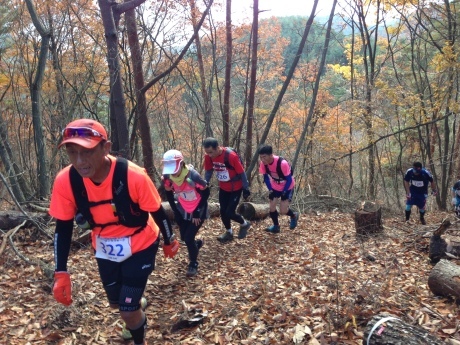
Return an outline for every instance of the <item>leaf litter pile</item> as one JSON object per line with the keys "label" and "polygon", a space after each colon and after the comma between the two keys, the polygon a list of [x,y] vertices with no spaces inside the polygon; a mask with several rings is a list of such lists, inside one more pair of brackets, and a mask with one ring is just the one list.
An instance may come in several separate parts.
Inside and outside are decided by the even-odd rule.
{"label": "leaf litter pile", "polygon": [[[165,259],[160,247],[156,262],[156,268],[149,280],[145,295],[148,301],[146,312],[148,319],[147,344],[365,344],[364,330],[371,317],[381,312],[388,312],[413,325],[418,325],[452,344],[460,344],[458,304],[452,300],[434,296],[426,284],[433,265],[428,260],[429,236],[442,221],[442,214],[428,213],[428,225],[423,226],[416,222],[409,224],[402,222],[403,216],[384,219],[384,233],[365,239],[356,237],[353,214],[330,212],[301,214],[296,230],[289,230],[287,216],[280,217],[281,234],[270,234],[263,230],[271,224],[269,219],[253,223],[245,240],[236,239],[228,244],[220,244],[216,238],[223,230],[219,217],[208,220],[197,236],[205,241],[199,255],[199,274],[193,278],[185,278],[188,260],[186,247],[183,243],[175,259]],[[72,247],[68,265],[73,285],[73,304],[67,308],[54,301],[51,291],[53,281],[44,275],[39,267],[19,258],[8,244],[1,257],[0,280],[0,344],[132,344],[123,340],[120,335],[122,324],[117,311],[110,310],[97,271],[96,262],[89,247]],[[53,263],[53,247],[48,239],[42,239],[32,230],[22,229],[14,239],[18,251],[27,258]]]}

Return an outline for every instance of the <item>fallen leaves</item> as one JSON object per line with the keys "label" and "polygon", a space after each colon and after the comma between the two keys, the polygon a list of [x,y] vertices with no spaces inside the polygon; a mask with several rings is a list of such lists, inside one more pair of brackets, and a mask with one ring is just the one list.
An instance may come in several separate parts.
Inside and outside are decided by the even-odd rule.
{"label": "fallen leaves", "polygon": [[[148,300],[147,315],[149,321],[147,333],[148,344],[334,344],[362,344],[363,329],[370,318],[379,312],[387,311],[422,327],[453,344],[458,344],[459,337],[458,325],[460,320],[456,304],[446,299],[435,298],[425,286],[431,267],[426,250],[430,238],[424,238],[422,233],[415,235],[418,226],[402,225],[395,220],[387,219],[384,234],[364,240],[356,238],[353,218],[351,214],[323,213],[302,215],[296,230],[289,230],[287,217],[281,217],[281,234],[269,234],[263,230],[270,224],[268,220],[253,223],[246,239],[222,245],[215,238],[224,230],[218,218],[209,220],[197,236],[205,239],[205,245],[200,252],[198,275],[191,279],[184,277],[189,259],[184,244],[173,261],[158,254],[155,269],[149,280],[145,294]],[[120,336],[121,322],[117,311],[109,308],[90,248],[72,248],[68,266],[72,276],[74,304],[67,308],[56,303],[51,294],[51,281],[42,274],[39,268],[21,261],[7,246],[0,263],[0,343],[17,344],[124,344]],[[53,250],[51,242],[25,237],[23,243],[16,243],[19,249],[48,263],[53,262]]]}

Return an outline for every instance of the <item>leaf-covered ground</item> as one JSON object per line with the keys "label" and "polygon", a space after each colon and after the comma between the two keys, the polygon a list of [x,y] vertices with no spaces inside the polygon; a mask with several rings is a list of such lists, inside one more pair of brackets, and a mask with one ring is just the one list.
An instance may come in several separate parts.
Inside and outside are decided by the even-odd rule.
{"label": "leaf-covered ground", "polygon": [[[433,296],[426,284],[432,266],[428,258],[429,233],[437,227],[445,214],[430,213],[427,217],[428,224],[424,227],[417,222],[408,225],[402,221],[403,216],[384,219],[384,233],[364,241],[356,238],[353,214],[329,212],[302,214],[297,228],[289,231],[287,217],[281,218],[282,230],[280,234],[268,234],[263,230],[270,224],[268,219],[254,223],[246,239],[220,245],[215,238],[223,231],[219,218],[209,220],[199,234],[206,242],[200,253],[199,276],[186,279],[187,253],[184,244],[175,259],[165,259],[160,249],[155,270],[150,279],[145,293],[149,304],[146,310],[149,322],[146,344],[363,344],[363,334],[366,324],[372,316],[384,311],[397,315],[406,322],[419,325],[437,336],[457,345],[460,341],[458,305],[452,300]],[[67,308],[55,302],[51,293],[51,282],[37,266],[28,264],[17,256],[8,244],[0,260],[0,344],[130,344],[120,338],[121,322],[117,313],[109,308],[97,272],[95,261],[89,248],[73,248],[69,262],[73,285],[73,305]],[[17,248],[24,256],[52,263],[52,244],[32,230],[21,230],[14,238]],[[176,330],[194,316],[197,326]]]}

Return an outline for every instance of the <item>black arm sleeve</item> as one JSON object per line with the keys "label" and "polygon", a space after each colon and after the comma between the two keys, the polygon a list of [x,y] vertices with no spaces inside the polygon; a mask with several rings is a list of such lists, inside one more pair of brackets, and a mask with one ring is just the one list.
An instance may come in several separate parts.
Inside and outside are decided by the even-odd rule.
{"label": "black arm sleeve", "polygon": [[169,245],[172,239],[173,233],[171,223],[162,205],[160,205],[160,207],[157,211],[153,212],[151,212],[152,217],[153,217],[155,222],[158,226],[162,234],[164,242],[164,244]]}
{"label": "black arm sleeve", "polygon": [[67,262],[70,250],[71,243],[73,231],[73,219],[65,221],[61,220],[56,220],[56,225],[54,239],[54,253],[55,267],[55,271],[67,271]]}
{"label": "black arm sleeve", "polygon": [[165,191],[166,197],[169,204],[174,213],[177,212],[178,212],[174,197],[174,193],[171,191]]}
{"label": "black arm sleeve", "polygon": [[201,199],[197,207],[194,211],[193,214],[193,218],[200,218],[201,212],[206,205],[209,197],[210,195],[210,188],[207,188],[203,190],[200,190]]}

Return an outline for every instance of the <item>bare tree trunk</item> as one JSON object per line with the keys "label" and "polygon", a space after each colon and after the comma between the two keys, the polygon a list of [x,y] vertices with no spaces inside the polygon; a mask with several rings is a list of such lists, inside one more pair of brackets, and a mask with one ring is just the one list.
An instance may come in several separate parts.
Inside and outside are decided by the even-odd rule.
{"label": "bare tree trunk", "polygon": [[231,82],[232,60],[232,48],[233,50],[232,33],[231,8],[232,0],[226,0],[226,55],[225,76],[224,93],[223,116],[223,136],[222,141],[224,146],[229,146],[229,131],[230,109],[230,100]]}
{"label": "bare tree trunk", "polygon": [[20,203],[25,201],[25,197],[23,192],[20,186],[19,180],[20,176],[16,170],[15,171],[14,156],[10,156],[11,149],[9,149],[9,143],[8,139],[6,126],[4,125],[3,120],[0,113],[0,158],[4,166],[5,171],[7,172],[7,176],[13,193],[15,197]]}
{"label": "bare tree trunk", "polygon": [[46,29],[38,17],[33,4],[31,0],[26,0],[27,7],[32,20],[35,27],[39,33],[42,39],[39,55],[38,63],[34,80],[31,86],[32,118],[37,157],[37,170],[39,186],[38,187],[38,198],[45,198],[49,195],[50,189],[50,179],[48,166],[48,162],[45,145],[45,138],[43,132],[42,117],[40,103],[43,79],[48,55],[49,45],[51,34],[47,27]]}
{"label": "bare tree trunk", "polygon": [[213,137],[213,132],[211,126],[211,105],[210,96],[207,91],[207,87],[206,82],[204,65],[202,51],[201,42],[200,37],[198,33],[199,29],[197,22],[198,12],[198,8],[196,7],[195,0],[190,0],[192,22],[195,33],[196,31],[195,39],[195,43],[197,51],[197,60],[199,69],[200,81],[201,93],[203,98],[204,108],[204,116],[205,132],[207,137]]}
{"label": "bare tree trunk", "polygon": [[[142,143],[142,154],[144,167],[153,181],[155,181],[156,171],[153,159],[153,149],[150,132],[150,127],[147,115],[147,109],[145,93],[140,92],[145,83],[144,79],[142,63],[142,55],[139,43],[135,13],[135,9],[131,9],[125,12],[125,17],[129,47],[130,47],[134,86],[137,101],[136,110],[136,117],[134,121],[132,134],[129,146],[134,147],[134,141],[136,136],[137,130],[139,130]],[[125,0],[126,2],[130,0]]]}
{"label": "bare tree trunk", "polygon": [[[313,116],[315,112],[316,97],[318,93],[322,71],[324,67],[326,59],[331,33],[332,23],[336,6],[337,0],[334,1],[329,18],[326,34],[325,41],[323,47],[322,55],[319,67],[318,67],[316,79],[309,111],[301,136],[299,139],[298,145],[292,163],[292,167],[295,168],[301,149],[303,145]],[[315,5],[312,11],[315,10],[317,2],[315,0]],[[304,35],[306,40],[305,34],[308,35],[307,31]],[[313,17],[313,13],[309,18]],[[301,39],[304,40],[304,37]]]}
{"label": "bare tree trunk", "polygon": [[210,0],[205,11],[204,11],[202,16],[200,20],[197,24],[197,28],[194,28],[194,33],[182,50],[178,56],[171,65],[171,66],[161,73],[157,75],[151,80],[147,82],[144,86],[141,91],[145,93],[148,89],[154,85],[160,80],[167,76],[171,71],[177,67],[179,63],[183,58],[191,45],[195,39],[195,36],[198,35],[198,31],[201,27],[212,5],[214,0]]}
{"label": "bare tree trunk", "polygon": [[[365,86],[366,89],[365,94],[364,121],[366,128],[366,135],[367,143],[374,143],[373,114],[371,105],[372,103],[372,92],[374,88],[376,74],[375,71],[375,61],[377,53],[375,44],[376,44],[379,30],[373,28],[370,30],[367,25],[365,12],[363,8],[363,3],[357,4],[355,9],[358,13],[358,22],[361,39],[361,43],[363,54],[363,60],[365,77],[366,81]],[[370,145],[368,152],[368,183],[367,194],[373,201],[376,196],[375,171],[375,149],[374,145]],[[377,16],[376,23],[377,29],[378,27],[379,20]],[[370,37],[373,33],[374,37]]]}
{"label": "bare tree trunk", "polygon": [[247,168],[250,164],[252,155],[252,142],[254,114],[255,93],[256,85],[257,70],[258,50],[258,0],[254,0],[253,5],[253,14],[252,37],[252,43],[251,66],[251,74],[249,95],[248,102],[247,132],[246,135],[246,148],[245,152],[246,166]]}
{"label": "bare tree trunk", "polygon": [[[273,108],[268,118],[266,126],[260,140],[263,144],[266,140],[275,116],[278,110],[288,86],[289,85],[301,56],[303,49],[311,27],[313,23],[314,17],[319,0],[314,0],[312,11],[307,21],[305,29],[294,60],[287,75],[280,92],[276,100]],[[253,155],[251,162],[246,171],[246,175],[250,176],[255,167],[258,160],[258,155],[257,153]],[[295,164],[293,163],[292,167],[295,168]],[[334,5],[335,8],[335,2]]]}
{"label": "bare tree trunk", "polygon": [[110,105],[111,139],[113,143],[112,149],[117,154],[129,159],[130,158],[129,139],[128,126],[125,105],[125,100],[122,80],[121,78],[118,47],[118,32],[117,25],[121,12],[117,8],[116,4],[107,0],[98,0],[99,5],[104,28],[105,35],[107,46],[107,59],[110,75]]}

